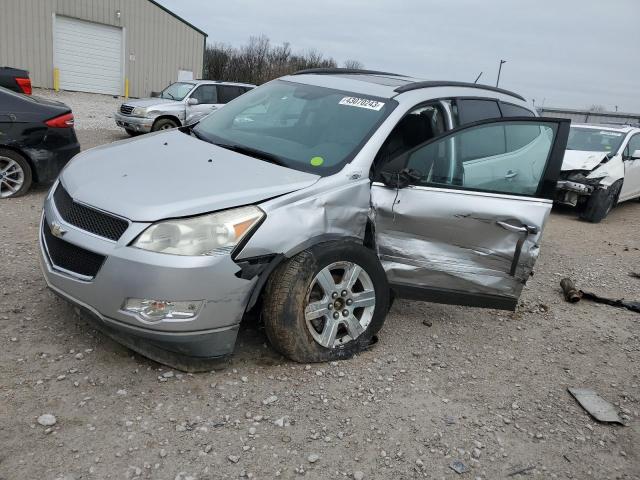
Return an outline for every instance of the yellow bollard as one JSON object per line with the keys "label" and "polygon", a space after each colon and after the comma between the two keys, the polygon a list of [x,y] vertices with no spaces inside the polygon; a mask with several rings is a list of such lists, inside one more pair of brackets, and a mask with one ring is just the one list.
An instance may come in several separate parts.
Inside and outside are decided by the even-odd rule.
{"label": "yellow bollard", "polygon": [[129,95],[129,82],[128,78],[125,78],[125,99],[128,99]]}
{"label": "yellow bollard", "polygon": [[59,70],[58,68],[54,68],[53,71],[53,87],[56,92],[59,91]]}

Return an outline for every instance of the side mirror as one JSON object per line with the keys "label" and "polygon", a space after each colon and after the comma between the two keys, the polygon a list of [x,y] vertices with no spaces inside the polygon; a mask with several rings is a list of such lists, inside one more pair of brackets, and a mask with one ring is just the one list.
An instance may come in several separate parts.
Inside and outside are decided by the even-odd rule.
{"label": "side mirror", "polygon": [[191,106],[198,105],[199,103],[199,101],[195,98],[190,98],[187,100],[187,104]]}
{"label": "side mirror", "polygon": [[380,174],[383,184],[391,188],[399,189],[408,187],[410,185],[418,182],[422,179],[422,175],[416,170],[406,168],[398,172],[381,172]]}

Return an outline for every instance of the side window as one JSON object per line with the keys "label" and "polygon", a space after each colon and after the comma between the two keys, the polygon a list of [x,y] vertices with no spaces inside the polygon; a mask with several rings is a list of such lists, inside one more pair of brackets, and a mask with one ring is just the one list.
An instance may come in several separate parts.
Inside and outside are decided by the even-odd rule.
{"label": "side window", "polygon": [[199,104],[213,104],[217,103],[216,86],[214,85],[201,85],[192,93],[190,98],[194,98],[198,100]]}
{"label": "side window", "polygon": [[244,88],[239,86],[223,85],[218,85],[218,103],[225,104],[231,101],[246,92],[245,91]]}
{"label": "side window", "polygon": [[501,113],[497,101],[481,99],[459,99],[456,101],[457,107],[458,119],[458,123],[460,126],[482,120],[494,118],[501,118]]}
{"label": "side window", "polygon": [[[554,141],[557,125],[533,120],[529,122],[504,122],[484,124],[453,133],[415,150],[405,157],[407,167],[417,171],[421,178],[417,185],[451,187],[473,190],[532,196],[538,191]],[[524,138],[535,129],[536,135],[524,145],[511,145],[505,142],[505,137]],[[497,147],[491,145],[498,143]]]}
{"label": "side window", "polygon": [[631,157],[636,150],[640,150],[640,134],[635,134],[630,140],[625,149],[624,153],[624,157]]}
{"label": "side window", "polygon": [[503,117],[535,117],[534,113],[526,108],[511,104],[507,103],[501,102],[500,107]]}
{"label": "side window", "polygon": [[439,104],[427,104],[415,108],[405,115],[394,128],[385,141],[380,150],[374,159],[373,168],[378,171],[386,166],[392,161],[413,148],[445,132],[446,129],[443,110]]}

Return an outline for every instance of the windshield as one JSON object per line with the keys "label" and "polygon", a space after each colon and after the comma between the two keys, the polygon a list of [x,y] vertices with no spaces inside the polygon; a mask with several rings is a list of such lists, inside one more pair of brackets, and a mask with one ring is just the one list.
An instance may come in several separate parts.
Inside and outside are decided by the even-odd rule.
{"label": "windshield", "polygon": [[174,100],[182,100],[189,92],[194,86],[194,84],[190,83],[177,82],[172,84],[163,90],[160,95],[161,98],[169,99]]}
{"label": "windshield", "polygon": [[290,168],[314,173],[325,176],[336,172],[352,159],[383,120],[397,105],[396,101],[309,85],[277,80],[256,88],[232,101],[223,108],[203,119],[193,130],[198,136],[208,141],[246,153],[250,150],[263,153],[262,158],[274,160]]}
{"label": "windshield", "polygon": [[575,127],[571,126],[567,146],[567,150],[606,152],[614,154],[617,152],[624,138],[625,134],[617,131]]}

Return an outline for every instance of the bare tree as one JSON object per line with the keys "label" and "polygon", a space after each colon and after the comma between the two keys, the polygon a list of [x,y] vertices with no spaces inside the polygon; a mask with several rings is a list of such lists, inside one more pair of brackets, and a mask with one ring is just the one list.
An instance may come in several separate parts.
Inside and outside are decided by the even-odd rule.
{"label": "bare tree", "polygon": [[256,37],[251,37],[246,45],[239,47],[235,47],[219,43],[208,45],[205,50],[203,74],[204,78],[227,81],[235,81],[260,84],[295,71],[312,68],[324,68],[337,67],[334,58],[327,58],[317,50],[313,49],[297,54],[293,53],[288,42],[281,45],[272,45],[265,35]]}
{"label": "bare tree", "polygon": [[357,60],[352,59],[348,59],[343,62],[343,67],[349,69],[364,69],[364,64],[361,62]]}

